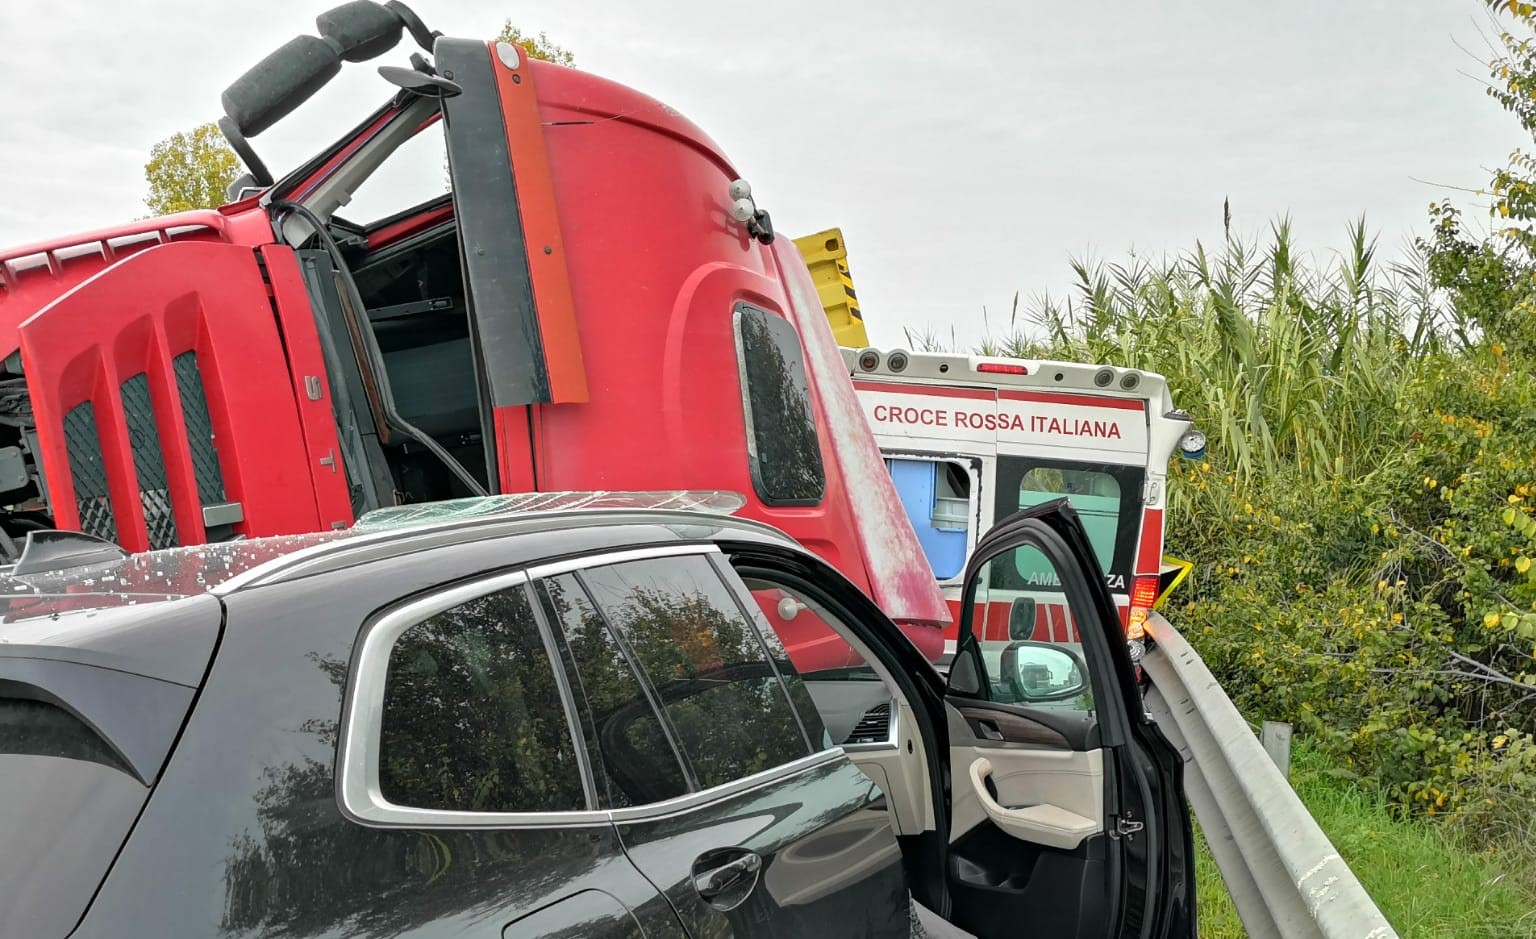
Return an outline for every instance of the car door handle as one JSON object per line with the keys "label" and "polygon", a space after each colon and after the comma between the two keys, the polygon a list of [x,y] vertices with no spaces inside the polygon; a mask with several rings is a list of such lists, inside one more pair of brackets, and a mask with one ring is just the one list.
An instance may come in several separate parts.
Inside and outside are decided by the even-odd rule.
{"label": "car door handle", "polygon": [[744,879],[752,877],[761,869],[762,859],[755,853],[748,852],[733,860],[694,875],[694,889],[705,900],[714,899],[738,886]]}
{"label": "car door handle", "polygon": [[975,719],[975,725],[979,736],[985,739],[993,741],[1004,741],[1004,737],[994,722],[983,719]]}

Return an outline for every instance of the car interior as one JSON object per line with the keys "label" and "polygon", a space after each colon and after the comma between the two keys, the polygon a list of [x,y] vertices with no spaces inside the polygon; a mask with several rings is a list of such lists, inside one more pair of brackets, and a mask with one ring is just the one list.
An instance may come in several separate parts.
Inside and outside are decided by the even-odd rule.
{"label": "car interior", "polygon": [[[1108,924],[1082,919],[1081,904],[1059,902],[1063,896],[1082,897],[1104,889],[1110,875],[1105,859],[1105,759],[1091,714],[1061,704],[1058,685],[1046,681],[1039,708],[999,708],[953,696],[947,701],[950,799],[948,878],[956,925],[979,937],[1015,935],[1020,922],[1039,924],[1041,936],[1100,936]],[[912,707],[889,668],[841,622],[829,599],[816,596],[803,586],[752,575],[745,578],[768,623],[783,632],[776,620],[791,600],[799,617],[813,617],[818,628],[846,643],[861,663],[856,667],[799,673],[832,738],[885,795],[890,824],[905,843],[938,825],[928,763]]]}

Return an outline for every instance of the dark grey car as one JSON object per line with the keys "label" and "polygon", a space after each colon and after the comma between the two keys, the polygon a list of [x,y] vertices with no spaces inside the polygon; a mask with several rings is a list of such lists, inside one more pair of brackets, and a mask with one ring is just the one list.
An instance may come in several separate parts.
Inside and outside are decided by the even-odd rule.
{"label": "dark grey car", "polygon": [[[1151,737],[1122,729],[1129,704],[1114,718],[1113,642],[1085,640],[1067,685],[1049,682],[1052,659],[1030,657],[1031,688],[1083,693],[1085,669],[1098,702],[1092,714],[987,698],[985,686],[958,700],[898,630],[833,570],[772,529],[715,514],[630,510],[498,515],[201,547],[127,557],[79,556],[70,536],[40,547],[0,584],[0,937],[425,936],[547,937],[906,936],[914,929],[908,894],[979,935],[1193,936],[1185,819],[1175,771]],[[1067,772],[1040,790],[1086,814],[1027,801],[1028,778]],[[797,673],[796,662],[822,663],[837,642],[842,665]],[[1066,838],[1044,830],[1070,816],[1085,828]],[[1088,600],[1095,578],[1062,569]],[[1146,824],[1128,836],[1129,801]],[[981,684],[1016,689],[1018,678]]]}

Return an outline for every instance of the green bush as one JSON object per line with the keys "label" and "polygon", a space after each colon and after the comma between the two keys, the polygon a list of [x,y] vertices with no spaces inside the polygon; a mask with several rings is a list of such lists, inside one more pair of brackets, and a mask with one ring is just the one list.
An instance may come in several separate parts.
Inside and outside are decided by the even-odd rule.
{"label": "green bush", "polygon": [[1178,462],[1171,469],[1168,551],[1198,564],[1166,613],[1197,647],[1249,717],[1292,720],[1353,780],[1388,794],[1401,812],[1453,817],[1476,833],[1523,826],[1536,802],[1536,615],[1536,519],[1536,357],[1529,342],[1496,334],[1444,274],[1445,245],[1422,244],[1414,263],[1381,268],[1363,224],[1350,229],[1351,250],[1330,263],[1299,254],[1283,222],[1262,248],[1233,241],[1213,255],[1201,248],[1158,264],[1076,265],[1076,292],[1066,301],[1045,300],[1025,314],[1029,329],[987,344],[989,353],[1117,364],[1159,371],[1210,440],[1203,463]]}

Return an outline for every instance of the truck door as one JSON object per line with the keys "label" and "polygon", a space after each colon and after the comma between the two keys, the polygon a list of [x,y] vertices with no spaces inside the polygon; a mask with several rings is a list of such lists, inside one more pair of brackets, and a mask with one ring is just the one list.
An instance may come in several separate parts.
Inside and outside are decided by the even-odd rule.
{"label": "truck door", "polygon": [[306,381],[292,372],[261,270],[250,247],[204,242],[170,242],[127,257],[45,307],[19,327],[20,352],[36,421],[39,454],[55,526],[101,536],[134,551],[250,536],[309,531],[331,524],[317,509],[317,489],[344,486],[314,460],[312,430],[332,420],[322,395],[296,394],[295,383]]}
{"label": "truck door", "polygon": [[439,73],[452,78],[467,90],[442,102],[471,333],[483,408],[489,412],[496,441],[496,474],[502,492],[539,490],[536,404],[585,402],[587,390],[568,272],[532,71],[516,45],[442,38],[433,48]]}

